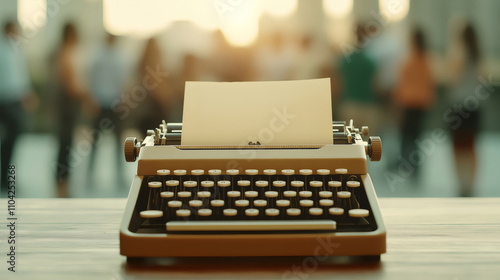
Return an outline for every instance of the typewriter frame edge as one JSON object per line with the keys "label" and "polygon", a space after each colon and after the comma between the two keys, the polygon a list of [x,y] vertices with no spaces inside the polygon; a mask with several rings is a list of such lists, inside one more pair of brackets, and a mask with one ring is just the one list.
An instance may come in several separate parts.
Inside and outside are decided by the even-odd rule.
{"label": "typewriter frame edge", "polygon": [[132,184],[120,228],[120,254],[129,257],[203,257],[256,256],[369,256],[379,256],[386,251],[386,229],[378,205],[378,200],[369,174],[363,174],[362,178],[365,188],[377,225],[377,230],[370,232],[350,233],[304,233],[296,234],[292,233],[280,234],[241,234],[237,235],[219,234],[208,235],[186,234],[181,235],[171,234],[139,234],[130,232],[128,228],[141,186],[142,176],[135,175]]}

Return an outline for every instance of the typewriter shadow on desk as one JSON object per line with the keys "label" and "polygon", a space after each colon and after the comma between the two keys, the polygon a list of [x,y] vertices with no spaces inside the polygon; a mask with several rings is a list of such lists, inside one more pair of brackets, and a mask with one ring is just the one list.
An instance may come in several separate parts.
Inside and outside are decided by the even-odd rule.
{"label": "typewriter shadow on desk", "polygon": [[379,256],[360,256],[342,257],[336,256],[332,257],[314,256],[287,256],[285,257],[185,257],[163,258],[149,258],[131,259],[123,264],[122,269],[124,274],[132,276],[142,276],[164,274],[181,274],[184,276],[189,275],[195,278],[200,277],[204,279],[211,276],[214,277],[219,274],[231,274],[231,278],[240,273],[239,279],[256,277],[248,273],[255,273],[276,274],[279,278],[288,279],[305,279],[301,276],[317,273],[334,272],[345,273],[354,272],[358,273],[363,272],[377,272],[381,271],[383,266]]}

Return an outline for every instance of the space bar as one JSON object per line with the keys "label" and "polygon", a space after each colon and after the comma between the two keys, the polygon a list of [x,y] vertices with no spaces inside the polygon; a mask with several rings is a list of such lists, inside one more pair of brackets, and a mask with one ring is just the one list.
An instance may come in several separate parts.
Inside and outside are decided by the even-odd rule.
{"label": "space bar", "polygon": [[336,222],[332,220],[289,220],[268,221],[262,220],[264,221],[171,221],[166,223],[166,230],[171,232],[176,231],[291,231],[304,230],[308,231],[325,230],[332,231],[336,229]]}

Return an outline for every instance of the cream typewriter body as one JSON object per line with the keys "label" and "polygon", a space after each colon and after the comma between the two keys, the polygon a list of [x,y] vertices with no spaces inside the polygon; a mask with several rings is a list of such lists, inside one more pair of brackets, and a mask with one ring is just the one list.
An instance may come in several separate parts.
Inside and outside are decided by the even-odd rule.
{"label": "cream typewriter body", "polygon": [[367,156],[373,161],[381,160],[381,142],[379,137],[368,137],[368,128],[356,129],[352,122],[332,122],[333,145],[301,145],[269,146],[253,143],[243,146],[181,146],[180,141],[182,133],[182,124],[161,124],[159,128],[148,131],[148,136],[140,143],[134,138],[127,138],[125,145],[125,155],[128,162],[138,160],[138,168],[133,180],[120,230],[120,253],[130,258],[144,257],[199,256],[321,256],[327,255],[379,257],[386,249],[386,233],[373,185],[367,170]]}

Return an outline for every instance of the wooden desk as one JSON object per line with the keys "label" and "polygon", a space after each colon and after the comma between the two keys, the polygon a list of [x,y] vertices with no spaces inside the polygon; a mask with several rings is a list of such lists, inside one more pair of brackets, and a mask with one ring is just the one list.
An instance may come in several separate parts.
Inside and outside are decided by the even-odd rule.
{"label": "wooden desk", "polygon": [[438,279],[452,280],[473,279],[500,279],[500,198],[476,198],[472,199],[444,198],[389,198],[380,200],[387,231],[387,253],[383,255],[380,263],[367,263],[363,262],[345,263],[339,260],[324,262],[305,257],[267,258],[206,258],[164,259],[157,265],[140,266],[127,264],[125,257],[119,255],[118,227],[125,203],[125,199],[19,199],[17,207],[18,222],[17,229],[17,273],[7,272],[6,255],[7,245],[5,239],[8,234],[6,230],[6,199],[0,200],[3,209],[1,214],[0,251],[2,258],[0,266],[0,279],[150,279],[154,278],[183,279],[345,279]]}

